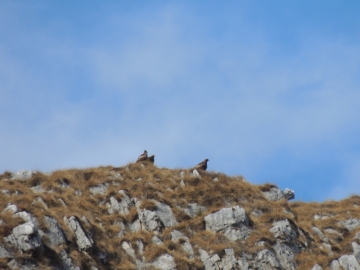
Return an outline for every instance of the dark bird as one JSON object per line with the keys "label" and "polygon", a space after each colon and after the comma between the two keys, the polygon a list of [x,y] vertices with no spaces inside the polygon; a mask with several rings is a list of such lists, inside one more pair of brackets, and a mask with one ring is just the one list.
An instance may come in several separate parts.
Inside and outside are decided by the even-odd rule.
{"label": "dark bird", "polygon": [[196,170],[204,170],[204,172],[207,168],[207,163],[209,160],[210,159],[205,159],[204,161],[199,163],[199,164],[194,167]]}
{"label": "dark bird", "polygon": [[155,156],[153,155],[152,155],[146,159],[152,163],[154,163]]}
{"label": "dark bird", "polygon": [[148,156],[147,157],[147,152],[148,151],[144,150],[144,153],[139,156],[136,162],[144,161],[147,160]]}

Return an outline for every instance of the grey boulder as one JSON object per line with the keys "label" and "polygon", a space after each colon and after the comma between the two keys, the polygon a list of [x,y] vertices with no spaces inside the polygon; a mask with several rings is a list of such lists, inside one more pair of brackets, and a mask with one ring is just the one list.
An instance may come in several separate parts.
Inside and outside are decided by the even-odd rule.
{"label": "grey boulder", "polygon": [[39,234],[34,223],[30,221],[29,221],[25,223],[17,226],[12,230],[12,234],[7,237],[5,237],[5,240],[9,243],[17,246],[21,251],[25,251],[34,250],[40,248],[41,248],[42,244]]}
{"label": "grey boulder", "polygon": [[45,235],[49,243],[53,246],[57,246],[66,242],[65,236],[63,232],[56,219],[52,217],[48,216],[45,216],[44,218],[44,222],[46,225],[48,229],[45,233]]}
{"label": "grey boulder", "polygon": [[25,181],[30,179],[35,172],[36,171],[26,170],[22,170],[11,174],[10,180],[16,180]]}
{"label": "grey boulder", "polygon": [[72,216],[69,218],[68,219],[65,215],[64,220],[65,222],[73,232],[75,235],[77,244],[80,250],[86,250],[91,248],[92,247],[94,243],[91,237],[85,233],[79,222],[76,218],[77,217]]}
{"label": "grey boulder", "polygon": [[295,198],[295,193],[294,191],[287,188],[283,191],[281,190],[277,187],[271,187],[268,191],[264,191],[263,194],[269,201],[276,201],[286,199],[286,200],[290,200]]}
{"label": "grey boulder", "polygon": [[206,229],[215,232],[222,232],[226,237],[232,241],[235,241],[240,239],[243,240],[247,238],[251,231],[249,227],[249,220],[246,214],[244,209],[237,206],[229,208],[224,208],[212,214],[210,214],[204,217],[205,222],[206,226]]}
{"label": "grey boulder", "polygon": [[265,249],[257,253],[255,260],[255,269],[268,270],[278,270],[282,269],[279,261],[276,257],[274,253],[267,249]]}

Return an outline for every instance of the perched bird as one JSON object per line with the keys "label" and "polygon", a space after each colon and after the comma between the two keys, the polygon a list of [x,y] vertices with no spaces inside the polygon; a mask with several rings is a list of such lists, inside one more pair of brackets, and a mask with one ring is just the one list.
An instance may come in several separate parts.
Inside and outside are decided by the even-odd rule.
{"label": "perched bird", "polygon": [[144,150],[144,153],[139,156],[136,162],[144,161],[147,160],[148,156],[147,157],[147,152],[148,151]]}
{"label": "perched bird", "polygon": [[152,163],[154,163],[155,156],[153,155],[152,155],[146,159]]}
{"label": "perched bird", "polygon": [[196,170],[204,170],[204,172],[207,168],[207,163],[209,160],[210,159],[205,159],[204,161],[199,163],[199,164],[194,167]]}

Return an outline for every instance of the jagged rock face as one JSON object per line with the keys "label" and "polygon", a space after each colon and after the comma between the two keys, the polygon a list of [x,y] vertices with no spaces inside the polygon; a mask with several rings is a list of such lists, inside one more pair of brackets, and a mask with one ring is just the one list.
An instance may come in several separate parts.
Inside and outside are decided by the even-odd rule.
{"label": "jagged rock face", "polygon": [[0,258],[6,258],[10,257],[10,253],[2,246],[0,246]]}
{"label": "jagged rock face", "polygon": [[280,262],[279,261],[276,257],[274,253],[267,249],[266,249],[259,252],[255,260],[255,269],[270,270],[280,270],[281,268]]}
{"label": "jagged rock face", "polygon": [[70,270],[80,270],[80,267],[74,265],[73,262],[64,249],[60,251],[60,257],[62,264],[63,269]]}
{"label": "jagged rock face", "polygon": [[360,197],[352,197],[343,202],[327,202],[323,204],[290,203],[296,194],[290,188],[282,191],[273,185],[254,186],[238,177],[233,178],[216,173],[159,169],[152,165],[130,164],[125,167],[104,167],[82,170],[57,171],[50,174],[28,171],[22,173],[0,176],[0,269],[61,269],[72,270],[89,269],[93,270],[118,269],[199,269],[217,270],[310,269],[316,270],[323,269],[341,270],[346,269],[360,269],[360,215],[359,211]]}
{"label": "jagged rock face", "polygon": [[294,230],[288,220],[286,220],[288,219],[276,222],[273,223],[273,227],[270,230],[274,235],[275,238],[280,239],[285,241],[290,242],[296,239],[297,235],[296,231]]}
{"label": "jagged rock face", "polygon": [[139,216],[139,220],[141,224],[142,229],[152,232],[153,231],[160,232],[162,227],[161,228],[161,223],[159,218],[156,213],[157,212],[146,210],[147,209],[138,211]]}
{"label": "jagged rock face", "polygon": [[338,259],[339,263],[343,269],[347,269],[360,270],[360,266],[358,262],[355,257],[356,256],[350,255],[343,255]]}
{"label": "jagged rock face", "polygon": [[171,255],[167,254],[163,254],[165,255],[161,255],[152,265],[157,269],[162,270],[174,270],[176,269],[176,265],[174,259]]}
{"label": "jagged rock face", "polygon": [[21,251],[27,251],[36,249],[41,247],[41,240],[37,230],[35,226],[35,224],[30,221],[26,222],[26,223],[19,225],[13,229],[12,234],[7,237],[6,238],[7,241],[12,244],[17,246]]}
{"label": "jagged rock face", "polygon": [[71,218],[64,217],[64,220],[65,222],[73,232],[76,238],[76,242],[80,250],[86,250],[92,247],[94,243],[91,237],[85,233],[78,220],[73,216],[69,217]]}
{"label": "jagged rock face", "polygon": [[46,234],[46,236],[51,246],[57,246],[66,242],[65,236],[61,228],[55,218],[47,216],[44,217],[44,222],[47,226],[48,227],[48,231]]}
{"label": "jagged rock face", "polygon": [[184,235],[184,234],[177,230],[175,230],[171,232],[171,236],[173,241],[178,242],[180,239],[182,247],[185,252],[189,255],[189,259],[193,259],[195,254],[192,246],[189,241],[189,238]]}
{"label": "jagged rock face", "polygon": [[297,269],[297,266],[295,262],[296,256],[296,252],[289,246],[283,243],[277,243],[274,247],[275,252],[278,259],[283,269],[293,270]]}
{"label": "jagged rock face", "polygon": [[276,201],[285,199],[287,200],[291,200],[295,198],[295,193],[294,191],[287,188],[283,191],[276,187],[272,187],[267,191],[263,192],[264,196],[269,200],[272,201]]}
{"label": "jagged rock face", "polygon": [[197,216],[197,215],[201,215],[201,214],[206,212],[206,207],[202,206],[198,206],[198,204],[196,203],[190,203],[192,204],[188,204],[188,205],[184,210],[184,212],[188,215],[193,218]]}
{"label": "jagged rock face", "polygon": [[350,220],[342,221],[339,223],[344,226],[350,231],[352,231],[360,227],[360,219],[348,219]]}
{"label": "jagged rock face", "polygon": [[225,234],[228,238],[234,241],[239,239],[243,240],[249,235],[251,231],[249,227],[249,220],[246,214],[244,209],[239,207],[240,206],[236,206],[231,208],[224,208],[217,212],[212,214],[207,215],[204,219],[206,224],[206,229],[210,230],[214,232],[221,232]]}

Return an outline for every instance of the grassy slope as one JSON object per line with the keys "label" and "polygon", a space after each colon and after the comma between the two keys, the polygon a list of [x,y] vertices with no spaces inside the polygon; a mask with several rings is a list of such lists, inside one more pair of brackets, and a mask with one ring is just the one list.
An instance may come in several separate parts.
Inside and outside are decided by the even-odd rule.
{"label": "grassy slope", "polygon": [[[83,227],[90,232],[99,250],[106,250],[108,257],[108,263],[103,269],[135,269],[134,261],[122,250],[121,243],[127,239],[137,252],[137,241],[141,240],[145,245],[144,254],[147,262],[151,262],[163,253],[171,254],[175,259],[180,269],[188,267],[195,269],[202,269],[202,263],[198,257],[189,261],[180,244],[172,242],[170,232],[175,229],[180,230],[189,238],[197,255],[200,247],[211,253],[224,254],[224,248],[233,248],[238,256],[241,252],[254,253],[264,248],[253,244],[258,241],[264,241],[269,249],[275,240],[269,231],[274,221],[288,219],[303,230],[310,241],[309,249],[296,257],[300,269],[310,269],[314,264],[318,263],[327,268],[331,259],[336,258],[343,254],[352,254],[351,244],[356,232],[350,232],[338,224],[338,221],[353,218],[360,218],[360,197],[354,196],[339,202],[332,201],[321,203],[288,202],[284,201],[268,202],[261,193],[272,185],[257,186],[243,181],[243,177],[230,177],[220,173],[204,172],[200,179],[189,176],[189,171],[180,169],[172,170],[164,168],[158,168],[149,164],[144,168],[139,164],[130,164],[123,167],[100,167],[81,170],[73,169],[56,171],[48,176],[37,172],[29,181],[10,181],[8,172],[0,175],[0,190],[9,190],[11,197],[0,192],[0,210],[5,208],[9,202],[17,205],[20,211],[27,211],[37,218],[41,228],[46,229],[42,219],[46,215],[55,217],[64,231],[69,242],[64,246],[76,265],[87,266],[92,259],[84,253],[77,250],[73,235],[63,221],[64,216],[77,216]],[[128,215],[109,214],[105,205],[113,195],[121,200],[120,190],[124,190],[128,196],[142,201],[141,208],[153,209],[154,205],[150,200],[154,199],[170,206],[179,224],[174,227],[163,230],[159,236],[165,244],[159,247],[151,242],[153,233],[142,231],[134,233],[129,232],[122,238],[117,237],[120,228],[116,225],[116,221],[131,222],[137,218],[137,213],[134,207]],[[231,242],[219,232],[215,234],[205,230],[204,216],[217,211],[222,208],[236,205],[243,207],[248,215],[253,231],[246,241]],[[336,229],[343,235],[325,235],[330,239],[334,255],[330,257],[325,250],[320,248],[321,240],[310,230],[313,225],[323,231],[328,228]],[[24,222],[20,219],[13,218],[9,213],[1,213],[0,217],[5,223],[0,229],[0,242],[4,242],[3,237],[9,235],[13,227]],[[191,218],[182,211],[189,203],[196,203],[206,207],[207,211]],[[103,183],[110,183],[106,194],[92,195],[88,188]],[[33,254],[43,270],[49,265],[49,258]],[[52,190],[51,193],[35,193],[29,188],[40,185],[47,190]],[[324,220],[315,220],[314,215],[320,213],[331,217]],[[40,196],[48,208],[33,201]],[[262,210],[263,215],[257,217],[251,212]],[[60,246],[58,250],[46,249],[47,254],[60,251]],[[16,254],[20,258],[29,258],[28,254]],[[90,221],[88,225],[80,219],[84,216]],[[122,179],[113,177],[114,173],[121,173]],[[0,259],[0,266],[5,263],[6,259]],[[179,178],[182,170],[187,176]],[[63,206],[59,199],[63,200],[68,207]],[[70,187],[64,188],[60,186],[65,183]],[[183,178],[185,187],[179,185]],[[217,182],[212,181],[215,177],[219,178]],[[80,190],[82,195],[75,195]]]}

